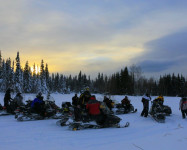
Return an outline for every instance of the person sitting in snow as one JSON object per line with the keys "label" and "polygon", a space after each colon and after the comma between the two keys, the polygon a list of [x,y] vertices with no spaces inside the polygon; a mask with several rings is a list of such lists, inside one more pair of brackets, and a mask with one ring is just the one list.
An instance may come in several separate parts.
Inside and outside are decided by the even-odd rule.
{"label": "person sitting in snow", "polygon": [[179,110],[181,110],[183,120],[184,119],[185,119],[187,115],[187,98],[186,97],[182,97],[180,101],[179,108]]}
{"label": "person sitting in snow", "polygon": [[104,102],[100,102],[96,100],[95,96],[94,95],[90,97],[90,99],[87,104],[86,107],[88,110],[88,114],[89,114],[91,119],[96,121],[97,124],[104,128],[107,127],[109,127],[115,124],[118,124],[120,122],[120,118],[117,117],[112,115],[106,111],[105,110],[105,109],[109,109],[108,108]]}
{"label": "person sitting in snow", "polygon": [[149,101],[151,101],[151,98],[149,94],[147,93],[142,97],[143,109],[141,115],[142,116],[147,117],[148,116],[149,106]]}
{"label": "person sitting in snow", "polygon": [[130,101],[126,95],[125,97],[121,102],[121,103],[125,110],[124,109],[124,113],[128,113],[130,110]]}
{"label": "person sitting in snow", "polygon": [[106,96],[104,96],[104,100],[103,101],[107,106],[111,111],[113,107],[112,103],[112,100],[111,100]]}
{"label": "person sitting in snow", "polygon": [[45,110],[44,105],[45,107],[45,102],[43,101],[43,97],[41,92],[39,92],[35,99],[32,101],[31,105],[31,109],[32,109],[37,113],[44,117],[45,115]]}
{"label": "person sitting in snow", "polygon": [[95,95],[92,95],[90,98],[90,99],[87,104],[86,107],[86,108],[88,111],[88,113],[91,119],[96,121],[96,123],[100,124],[102,122],[103,118],[103,116],[100,110],[100,102],[96,100]]}
{"label": "person sitting in snow", "polygon": [[13,100],[16,106],[16,107],[23,106],[24,106],[23,99],[23,97],[19,91],[14,98],[14,100]]}

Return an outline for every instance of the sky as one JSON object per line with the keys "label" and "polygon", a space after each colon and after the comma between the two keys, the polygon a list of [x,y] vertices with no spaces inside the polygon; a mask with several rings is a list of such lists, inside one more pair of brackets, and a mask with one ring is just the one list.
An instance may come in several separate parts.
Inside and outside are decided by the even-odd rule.
{"label": "sky", "polygon": [[50,73],[54,73],[58,72],[67,75],[71,74],[76,75],[81,71],[94,77],[100,72],[109,75],[121,70],[125,67],[129,67],[134,64],[141,67],[145,76],[157,76],[169,73],[181,73],[187,77],[187,41],[187,21],[186,17],[187,13],[187,0],[108,0],[15,0],[0,0],[0,48],[3,59],[10,58],[14,60],[18,51],[19,51],[23,68],[28,59],[30,67],[35,63],[40,65],[42,59],[48,64]]}

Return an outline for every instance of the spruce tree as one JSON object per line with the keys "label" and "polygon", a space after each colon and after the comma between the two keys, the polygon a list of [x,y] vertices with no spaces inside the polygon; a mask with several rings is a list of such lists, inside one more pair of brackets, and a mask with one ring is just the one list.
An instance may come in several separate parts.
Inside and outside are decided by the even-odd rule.
{"label": "spruce tree", "polygon": [[0,84],[2,82],[3,72],[3,67],[2,69],[3,65],[3,62],[1,54],[1,50],[0,52]]}
{"label": "spruce tree", "polygon": [[15,92],[22,92],[23,79],[21,67],[20,63],[20,59],[19,52],[17,52],[16,63],[15,79]]}
{"label": "spruce tree", "polygon": [[50,83],[50,77],[48,68],[48,64],[46,63],[45,69],[45,73],[46,83],[47,88],[49,91]]}
{"label": "spruce tree", "polygon": [[44,62],[42,59],[40,69],[40,76],[41,86],[41,90],[39,90],[43,93],[47,93],[48,90],[46,82],[46,73],[44,67]]}
{"label": "spruce tree", "polygon": [[26,62],[23,73],[23,80],[24,78],[23,83],[23,89],[25,93],[30,93],[32,89],[32,82],[30,81],[32,81],[31,77],[32,77],[31,69],[30,69],[28,61],[26,61]]}
{"label": "spruce tree", "polygon": [[5,92],[7,88],[6,85],[6,65],[4,59],[2,62],[2,75],[1,88],[0,86],[1,90],[1,91]]}

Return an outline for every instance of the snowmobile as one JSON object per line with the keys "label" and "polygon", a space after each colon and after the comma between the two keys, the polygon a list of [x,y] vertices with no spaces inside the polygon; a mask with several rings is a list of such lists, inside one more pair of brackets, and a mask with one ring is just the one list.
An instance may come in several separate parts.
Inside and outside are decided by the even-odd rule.
{"label": "snowmobile", "polygon": [[25,105],[19,106],[18,106],[14,112],[15,112],[15,119],[21,116],[23,116],[24,113],[28,111],[30,111],[31,107],[32,100],[27,100]]}
{"label": "snowmobile", "polygon": [[9,113],[8,113],[5,107],[3,107],[0,103],[0,116],[9,115],[11,114]]}
{"label": "snowmobile", "polygon": [[166,105],[162,105],[163,108],[162,108],[166,116],[170,116],[172,113],[172,111],[170,107]]}
{"label": "snowmobile", "polygon": [[172,113],[172,111],[170,107],[166,105],[163,104],[163,100],[157,99],[156,99],[153,101],[159,103],[163,110],[166,116],[170,116]]}
{"label": "snowmobile", "polygon": [[155,101],[153,101],[152,104],[151,108],[149,113],[153,119],[160,123],[164,123],[165,121],[165,120],[166,116],[165,118],[166,115],[162,106],[163,105]]}
{"label": "snowmobile", "polygon": [[8,110],[5,106],[4,108],[0,103],[0,116],[11,115],[15,114],[14,110],[16,109],[16,106],[14,102],[12,101],[11,101],[8,107],[9,107]]}
{"label": "snowmobile", "polygon": [[52,118],[55,119],[61,119],[62,117],[63,116],[64,116],[62,108],[61,110],[60,107],[58,107],[55,103],[55,101],[47,100],[45,102],[45,108],[49,111],[50,109],[52,113],[53,111],[53,115]]}
{"label": "snowmobile", "polygon": [[126,109],[128,108],[124,105],[123,107],[123,105],[119,103],[120,104],[116,104],[113,110],[116,115],[122,114],[133,113],[137,112],[137,109],[134,109],[134,107],[131,103],[130,105],[130,109]]}
{"label": "snowmobile", "polygon": [[52,101],[47,100],[45,101],[44,110],[45,110],[44,114],[40,114],[36,113],[30,106],[32,106],[28,104],[30,104],[30,101],[27,101],[27,104],[24,106],[18,107],[15,112],[16,113],[15,118],[19,121],[30,121],[35,120],[52,119],[60,119],[62,116],[62,114],[58,112],[59,108],[60,107],[56,106],[56,104]]}
{"label": "snowmobile", "polygon": [[59,126],[68,126],[69,130],[76,131],[76,130],[91,129],[109,128],[124,128],[129,126],[131,124],[128,122],[127,121],[125,125],[121,125],[118,123],[122,120],[120,118],[114,115],[107,115],[106,119],[105,117],[105,122],[102,124],[96,123],[95,121],[91,121],[87,122],[81,121],[78,122],[74,121],[71,119],[67,117],[60,120],[55,123]]}
{"label": "snowmobile", "polygon": [[70,102],[62,102],[62,106],[61,104],[62,108],[63,115],[64,114],[70,114],[71,115],[72,114],[74,109],[73,108],[73,107]]}
{"label": "snowmobile", "polygon": [[128,127],[129,125],[128,121],[125,126],[120,126],[120,124],[119,124],[121,120],[119,117],[112,114],[111,114],[109,109],[103,101],[101,104],[102,107],[99,108],[101,108],[101,112],[103,116],[102,118],[103,118],[101,122],[97,122],[97,123],[93,120],[91,118],[87,112],[87,111],[83,109],[80,117],[80,121],[77,122],[72,120],[72,118],[67,117],[63,118],[56,123],[57,125],[64,126],[68,126],[70,130],[78,130],[90,128],[96,128],[94,129],[102,128],[119,127],[117,128],[124,127]]}
{"label": "snowmobile", "polygon": [[56,114],[54,110],[50,109],[46,109],[45,114],[44,116],[33,111],[31,110],[33,109],[28,108],[24,108],[22,112],[17,116],[14,117],[19,121],[30,121],[37,120],[52,119],[57,119],[59,118],[54,115]]}

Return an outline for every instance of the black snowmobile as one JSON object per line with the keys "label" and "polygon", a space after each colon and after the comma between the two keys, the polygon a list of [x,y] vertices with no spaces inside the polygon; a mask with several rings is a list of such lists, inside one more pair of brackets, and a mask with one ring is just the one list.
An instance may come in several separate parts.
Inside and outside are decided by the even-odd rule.
{"label": "black snowmobile", "polygon": [[166,105],[162,104],[164,103],[163,100],[162,100],[158,98],[153,101],[159,103],[162,108],[164,113],[165,113],[166,116],[170,116],[172,113],[172,111],[170,107]]}
{"label": "black snowmobile", "polygon": [[97,123],[94,121],[93,120],[88,122],[82,121],[77,122],[67,117],[60,120],[55,123],[59,126],[68,126],[69,130],[74,130],[72,131],[87,129],[92,129],[109,128],[124,128],[129,126],[131,124],[128,122],[126,122],[126,124],[122,126],[118,123],[122,120],[120,118],[114,115],[107,115],[105,118],[104,123],[101,124]]}
{"label": "black snowmobile", "polygon": [[62,106],[61,104],[62,108],[62,113],[65,115],[70,115],[71,116],[72,115],[74,110],[73,107],[70,102],[62,102]]}
{"label": "black snowmobile", "polygon": [[160,123],[164,123],[165,121],[166,116],[165,118],[166,115],[162,106],[162,104],[156,101],[153,101],[152,104],[151,108],[149,113],[153,119]]}
{"label": "black snowmobile", "polygon": [[53,101],[46,100],[45,103],[44,108],[45,112],[42,114],[37,113],[30,107],[31,105],[31,101],[25,101],[28,103],[24,106],[18,107],[16,111],[14,112],[16,113],[15,118],[19,121],[31,121],[35,120],[52,119],[57,119],[61,118],[62,115],[57,113],[59,108]]}
{"label": "black snowmobile", "polygon": [[166,116],[170,116],[172,113],[172,111],[170,107],[166,105],[161,106],[163,107],[163,110]]}
{"label": "black snowmobile", "polygon": [[160,107],[162,107],[162,109],[166,116],[170,116],[172,113],[172,111],[170,107],[166,105],[163,105],[163,101],[158,99],[155,99],[154,102],[159,103]]}
{"label": "black snowmobile", "polygon": [[18,106],[14,112],[15,112],[15,119],[21,116],[23,116],[24,112],[30,111],[31,107],[32,100],[27,100],[25,105],[19,106]]}
{"label": "black snowmobile", "polygon": [[8,110],[5,106],[4,108],[0,103],[0,116],[10,115],[14,115],[16,113],[14,112],[16,108],[16,104],[12,101],[9,103]]}
{"label": "black snowmobile", "polygon": [[9,113],[8,113],[6,109],[5,110],[5,106],[4,108],[0,103],[0,116],[9,115],[11,114]]}
{"label": "black snowmobile", "polygon": [[60,126],[68,126],[70,130],[78,130],[91,128],[95,129],[104,128],[117,127],[115,128],[127,127],[129,126],[129,122],[127,122],[124,126],[120,126],[120,124],[119,124],[121,120],[119,117],[112,114],[110,114],[110,110],[108,110],[108,108],[105,103],[102,103],[103,107],[104,108],[100,111],[102,112],[104,116],[102,122],[97,122],[97,123],[90,118],[87,112],[83,110],[81,114],[80,121],[77,122],[72,119],[73,118],[65,117],[55,123]]}
{"label": "black snowmobile", "polygon": [[130,109],[126,109],[128,108],[126,106],[119,103],[120,104],[116,104],[113,110],[116,115],[125,114],[129,113],[133,113],[137,112],[137,108],[136,110],[132,104],[130,104]]}

